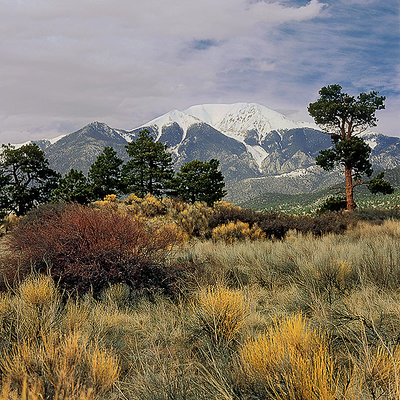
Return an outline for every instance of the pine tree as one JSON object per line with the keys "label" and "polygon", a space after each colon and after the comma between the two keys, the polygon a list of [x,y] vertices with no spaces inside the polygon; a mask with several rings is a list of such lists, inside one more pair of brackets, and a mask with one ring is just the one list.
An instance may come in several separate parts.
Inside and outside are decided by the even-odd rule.
{"label": "pine tree", "polygon": [[[343,189],[346,197],[347,210],[352,211],[355,207],[353,191],[356,186],[371,183],[362,179],[363,174],[370,177],[373,171],[369,160],[371,149],[363,139],[357,135],[370,127],[376,126],[377,119],[375,115],[376,111],[384,108],[385,96],[378,96],[378,92],[360,93],[357,98],[342,92],[342,86],[336,84],[323,87],[319,92],[320,98],[315,102],[309,104],[308,110],[310,114],[325,133],[331,135],[334,147],[326,150],[322,150],[316,159],[316,164],[328,171],[340,164],[345,169],[345,187],[336,189]],[[383,182],[382,176],[380,181],[375,182],[374,189],[379,191],[379,184]],[[385,181],[382,191],[387,191],[389,183]]]}
{"label": "pine tree", "polygon": [[48,167],[48,161],[45,157],[44,152],[35,144],[26,144],[16,149],[10,145],[3,145],[0,156],[0,208],[3,212],[13,212],[18,216],[26,214],[32,208],[38,204],[46,202],[50,200],[52,190],[57,186],[57,182],[60,177],[58,173]]}
{"label": "pine tree", "polygon": [[82,204],[86,204],[90,202],[92,198],[93,194],[88,180],[85,176],[82,171],[72,169],[59,180],[57,188],[53,190],[53,201],[59,201],[61,200],[69,202],[76,202]]}
{"label": "pine tree", "polygon": [[171,183],[174,173],[172,166],[172,158],[171,154],[167,152],[167,146],[159,142],[155,142],[154,138],[150,134],[148,130],[142,130],[139,134],[137,139],[126,146],[127,152],[130,158],[128,162],[123,166],[122,173],[126,193],[134,193],[139,196],[142,197],[149,193],[155,196],[166,194],[170,191]]}
{"label": "pine tree", "polygon": [[224,189],[225,186],[223,174],[218,170],[219,165],[219,161],[215,159],[212,159],[208,162],[203,162],[198,160],[194,160],[182,166],[177,174],[175,181],[175,188],[174,193],[183,200],[189,202],[193,203],[197,201],[205,202],[211,207],[215,201],[219,201],[225,196],[226,192]]}
{"label": "pine tree", "polygon": [[123,162],[117,155],[116,151],[111,147],[105,147],[102,153],[97,158],[95,162],[91,165],[88,173],[93,195],[95,199],[103,199],[108,194],[118,194],[122,191],[121,180],[121,166]]}

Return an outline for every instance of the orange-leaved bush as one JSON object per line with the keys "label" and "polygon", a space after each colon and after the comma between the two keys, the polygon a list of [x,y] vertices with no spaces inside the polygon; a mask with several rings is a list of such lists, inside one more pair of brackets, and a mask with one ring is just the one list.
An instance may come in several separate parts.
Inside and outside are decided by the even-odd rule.
{"label": "orange-leaved bush", "polygon": [[50,267],[51,274],[60,284],[61,288],[83,292],[93,289],[95,293],[113,283],[124,282],[134,289],[143,289],[160,288],[168,292],[173,279],[172,272],[163,265],[169,251],[176,238],[174,230],[165,230],[161,232],[155,227],[148,225],[146,221],[110,208],[97,208],[75,204],[60,204],[40,207],[23,218],[18,228],[11,233],[8,242],[9,248],[14,256],[7,263],[12,266],[19,264],[22,275],[28,273],[33,264],[40,272]]}

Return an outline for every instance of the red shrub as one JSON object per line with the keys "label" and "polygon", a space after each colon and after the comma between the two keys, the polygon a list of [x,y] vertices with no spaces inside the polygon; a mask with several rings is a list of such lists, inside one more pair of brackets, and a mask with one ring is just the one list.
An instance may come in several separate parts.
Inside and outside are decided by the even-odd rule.
{"label": "red shrub", "polygon": [[9,245],[14,254],[19,254],[19,260],[14,259],[13,265],[17,260],[22,267],[22,274],[27,273],[32,264],[40,271],[50,266],[52,276],[59,281],[61,286],[69,290],[86,291],[92,288],[95,292],[102,289],[110,283],[125,282],[134,288],[161,288],[167,291],[173,277],[163,265],[169,248],[174,241],[173,232],[160,235],[155,228],[151,228],[143,221],[108,208],[100,209],[74,204],[46,206],[28,215],[22,220],[20,225],[10,236]]}

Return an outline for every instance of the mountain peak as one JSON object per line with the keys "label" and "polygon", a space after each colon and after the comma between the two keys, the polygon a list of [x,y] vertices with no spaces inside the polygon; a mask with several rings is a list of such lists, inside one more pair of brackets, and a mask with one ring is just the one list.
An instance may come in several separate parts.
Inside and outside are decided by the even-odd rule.
{"label": "mountain peak", "polygon": [[184,111],[185,113],[197,117],[222,132],[243,136],[249,131],[253,130],[257,131],[260,139],[264,138],[266,134],[274,130],[291,129],[306,127],[306,123],[292,121],[282,114],[262,105],[255,103],[236,103],[232,104],[209,104],[193,106]]}
{"label": "mountain peak", "polygon": [[102,122],[96,121],[94,121],[85,126],[85,128],[100,129],[105,130],[109,130],[113,129],[111,128],[106,124]]}
{"label": "mountain peak", "polygon": [[175,123],[179,125],[185,133],[190,126],[201,123],[205,123],[225,134],[230,137],[245,138],[249,131],[256,131],[260,142],[269,132],[306,127],[313,127],[312,124],[292,121],[282,114],[264,106],[256,103],[235,103],[233,104],[212,104],[194,105],[183,111],[177,110],[173,110],[139,127],[155,127],[158,132],[158,138],[161,137],[163,127],[170,126]]}

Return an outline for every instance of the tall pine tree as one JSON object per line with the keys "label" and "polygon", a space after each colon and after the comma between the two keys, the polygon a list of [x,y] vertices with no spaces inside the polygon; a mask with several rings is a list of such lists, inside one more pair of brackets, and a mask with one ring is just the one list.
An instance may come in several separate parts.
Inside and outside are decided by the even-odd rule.
{"label": "tall pine tree", "polygon": [[[322,150],[316,159],[316,164],[328,171],[339,165],[344,168],[345,176],[345,187],[341,188],[346,195],[347,210],[352,211],[355,207],[353,191],[356,186],[372,182],[362,180],[362,175],[371,176],[373,170],[369,160],[371,149],[363,139],[357,135],[370,127],[376,126],[377,119],[375,115],[376,111],[384,108],[385,96],[378,96],[378,92],[360,93],[357,98],[344,93],[340,85],[334,84],[323,88],[319,91],[320,97],[316,102],[309,104],[308,111],[323,131],[332,137],[333,147],[326,150]],[[373,190],[389,193],[391,189],[390,185],[381,178],[373,181]]]}
{"label": "tall pine tree", "polygon": [[35,144],[25,144],[17,149],[10,145],[3,145],[0,154],[0,208],[3,213],[8,212],[13,212],[18,216],[26,214],[32,208],[38,204],[46,202],[50,200],[52,190],[57,186],[57,182],[59,178],[59,174],[50,168],[48,161],[45,157],[44,152]]}
{"label": "tall pine tree", "polygon": [[61,200],[69,202],[76,202],[82,204],[86,204],[90,202],[92,198],[93,194],[89,183],[82,171],[72,169],[59,180],[57,188],[53,190],[53,201],[59,201]]}
{"label": "tall pine tree", "polygon": [[111,147],[105,147],[102,153],[98,156],[96,160],[90,167],[88,174],[92,190],[93,196],[96,199],[102,199],[109,194],[118,194],[122,191],[121,180],[121,166],[123,162],[117,155],[116,151]]}
{"label": "tall pine tree", "polygon": [[224,189],[225,186],[223,174],[218,170],[219,165],[219,161],[215,159],[212,159],[208,162],[203,162],[198,160],[194,160],[182,166],[177,174],[175,181],[175,188],[174,193],[183,200],[192,203],[199,201],[205,202],[211,207],[215,201],[219,201],[225,196],[226,192]]}
{"label": "tall pine tree", "polygon": [[128,162],[123,166],[122,171],[124,185],[126,193],[134,193],[142,198],[148,193],[158,197],[170,191],[172,179],[174,175],[172,164],[172,158],[171,154],[167,152],[167,146],[159,142],[155,142],[154,138],[150,134],[148,130],[142,130],[139,134],[137,139],[126,146],[127,152],[130,158]]}

